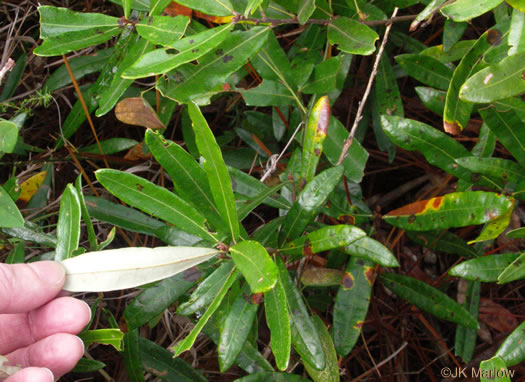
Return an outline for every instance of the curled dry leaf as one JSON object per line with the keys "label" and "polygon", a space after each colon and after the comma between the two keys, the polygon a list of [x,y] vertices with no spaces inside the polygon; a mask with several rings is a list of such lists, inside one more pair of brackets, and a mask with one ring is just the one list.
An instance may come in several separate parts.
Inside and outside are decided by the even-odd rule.
{"label": "curled dry leaf", "polygon": [[138,97],[124,99],[117,104],[115,108],[115,116],[122,122],[132,125],[142,126],[146,128],[157,129],[164,129],[167,127],[162,123],[153,109],[144,98]]}

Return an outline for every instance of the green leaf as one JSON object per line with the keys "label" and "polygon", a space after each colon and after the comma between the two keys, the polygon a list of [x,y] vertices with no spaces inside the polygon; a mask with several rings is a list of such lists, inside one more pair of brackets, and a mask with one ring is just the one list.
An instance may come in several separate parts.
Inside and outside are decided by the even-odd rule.
{"label": "green leaf", "polygon": [[155,158],[167,172],[169,174],[177,192],[186,200],[191,202],[210,222],[215,229],[220,230],[224,228],[224,222],[221,217],[219,211],[214,202],[206,174],[202,167],[198,164],[192,156],[179,145],[171,141],[166,140],[163,136],[148,129],[146,133],[145,141]]}
{"label": "green leaf", "polygon": [[192,9],[199,11],[208,15],[221,16],[228,16],[233,14],[233,7],[229,0],[179,0],[178,3]]}
{"label": "green leaf", "polygon": [[151,76],[165,73],[176,68],[181,65],[197,59],[219,45],[228,36],[232,26],[230,23],[219,27],[208,29],[197,34],[191,35],[170,44],[169,47],[180,51],[176,54],[171,54],[165,49],[158,49],[147,53],[142,56],[130,67],[126,69],[122,75],[123,77],[132,79]]}
{"label": "green leaf", "polygon": [[326,365],[324,369],[320,371],[306,363],[304,365],[306,370],[314,382],[340,382],[340,376],[337,356],[332,339],[322,319],[315,315],[313,317],[313,321],[321,340],[321,344],[325,355]]}
{"label": "green leaf", "polygon": [[219,147],[212,132],[207,123],[198,106],[191,102],[188,106],[188,110],[193,123],[193,127],[195,134],[196,143],[200,153],[204,159],[203,166],[208,178],[212,196],[221,215],[226,223],[234,241],[239,237],[239,223],[236,211],[234,198],[231,181]]}
{"label": "green leaf", "polygon": [[149,6],[147,10],[149,9],[149,16],[155,16],[161,14],[164,10],[172,1],[170,0],[150,0],[149,2]]}
{"label": "green leaf", "polygon": [[112,202],[102,198],[86,195],[85,198],[88,211],[90,215],[97,219],[117,226],[124,229],[149,235],[156,236],[156,230],[167,225],[138,211],[120,204]]}
{"label": "green leaf", "polygon": [[337,78],[340,73],[341,72],[345,57],[350,55],[341,54],[336,57],[330,58],[316,65],[312,74],[309,79],[300,90],[303,94],[326,94],[337,89]]}
{"label": "green leaf", "polygon": [[482,231],[477,238],[468,242],[468,244],[485,241],[491,240],[497,238],[509,225],[513,210],[511,207],[508,211],[499,217],[490,221],[484,226]]}
{"label": "green leaf", "polygon": [[312,15],[316,7],[315,2],[314,0],[299,0],[297,15],[298,20],[301,25],[304,25]]}
{"label": "green leaf", "polygon": [[450,232],[436,231],[419,232],[413,231],[405,232],[409,238],[418,244],[430,249],[456,255],[470,258],[479,256],[477,251],[473,247],[468,245],[467,242],[454,234]]}
{"label": "green leaf", "polygon": [[353,256],[369,260],[384,267],[398,267],[399,265],[398,261],[389,249],[379,242],[369,237],[365,236],[348,245],[344,248],[344,252],[352,256]]}
{"label": "green leaf", "polygon": [[131,382],[145,382],[144,373],[140,357],[139,342],[138,342],[140,337],[138,329],[128,331],[124,336],[123,347],[123,352],[122,356],[127,374],[128,377]]}
{"label": "green leaf", "polygon": [[116,350],[121,351],[121,343],[124,337],[124,333],[118,329],[98,329],[96,330],[89,330],[78,335],[84,343],[85,347],[89,346],[91,344],[95,343],[109,345],[113,346]]}
{"label": "green leaf", "polygon": [[295,374],[284,373],[274,372],[258,372],[235,380],[238,382],[307,382],[311,380],[304,378],[299,375]]}
{"label": "green leaf", "polygon": [[55,248],[57,244],[57,240],[54,236],[35,231],[31,229],[21,226],[23,227],[3,228],[1,230],[2,232],[16,238],[22,239],[28,241],[52,248]]}
{"label": "green leaf", "polygon": [[243,241],[230,248],[230,253],[236,266],[242,273],[249,285],[253,294],[266,292],[274,287],[277,281],[278,273],[277,267],[268,254],[265,248],[258,241]]}
{"label": "green leaf", "polygon": [[41,6],[37,8],[40,15],[40,38],[45,39],[62,35],[65,33],[79,31],[86,32],[86,30],[108,27],[113,27],[118,26],[118,18],[98,13],[75,12],[65,8],[49,6]]}
{"label": "green leaf", "polygon": [[[228,167],[228,171],[232,181],[232,186],[235,193],[251,198],[255,198],[270,190],[263,182],[241,171],[231,167]],[[264,200],[264,204],[275,208],[284,209],[290,209],[290,203],[281,196],[277,197],[269,197]]]}
{"label": "green leaf", "polygon": [[525,51],[505,58],[499,63],[490,66],[480,71],[468,79],[461,88],[459,95],[462,100],[477,103],[487,103],[521,94],[525,92]]}
{"label": "green leaf", "polygon": [[177,343],[172,349],[176,357],[185,351],[189,350],[193,345],[198,335],[206,324],[210,318],[217,309],[224,298],[229,289],[232,285],[236,279],[238,274],[236,270],[232,270],[229,275],[229,276],[222,286],[217,290],[214,298],[206,311],[200,318],[198,322],[187,337],[183,340]]}
{"label": "green leaf", "polygon": [[347,53],[362,55],[371,55],[375,50],[375,41],[378,40],[378,34],[369,27],[355,20],[343,16],[335,19],[328,24],[328,39],[331,44],[337,44],[340,50]]}
{"label": "green leaf", "polygon": [[127,305],[124,311],[124,316],[128,328],[133,329],[138,328],[147,323],[159,315],[183,295],[197,283],[209,274],[211,270],[206,264],[199,264],[169,278],[160,281],[154,285],[144,290]]}
{"label": "green leaf", "polygon": [[111,27],[102,27],[94,29],[89,29],[71,32],[67,32],[54,37],[49,37],[44,40],[41,45],[34,49],[33,54],[40,56],[55,56],[65,54],[73,51],[100,44],[109,40],[113,37],[121,33],[122,29],[116,23]]}
{"label": "green leaf", "polygon": [[188,16],[179,15],[175,17],[169,16],[151,16],[140,21],[136,26],[138,34],[155,45],[170,46],[179,40],[183,36],[190,21]]}
{"label": "green leaf", "polygon": [[441,6],[446,0],[431,0],[426,6],[416,17],[412,22],[409,29],[411,32],[416,30],[420,23],[425,20],[432,16]]}
{"label": "green leaf", "polygon": [[59,214],[57,226],[57,243],[56,248],[55,261],[61,261],[70,258],[78,247],[80,235],[80,227],[81,209],[79,197],[76,190],[72,184],[68,184],[61,198]]}
{"label": "green leaf", "polygon": [[515,229],[508,232],[506,234],[507,237],[512,239],[521,238],[525,237],[525,227],[523,227],[521,228]]}
{"label": "green leaf", "polygon": [[480,37],[469,51],[461,60],[454,72],[447,93],[444,112],[444,128],[446,132],[453,134],[457,134],[465,128],[469,120],[473,105],[460,100],[459,95],[460,88],[467,79],[480,68],[478,66],[484,53],[491,47],[500,43],[502,34],[498,29],[494,28],[488,30]]}
{"label": "green leaf", "polygon": [[521,255],[504,269],[498,277],[498,284],[503,284],[517,280],[525,278],[525,254],[522,253]]}
{"label": "green leaf", "polygon": [[257,207],[267,199],[274,195],[278,195],[275,193],[281,189],[281,188],[290,184],[291,182],[287,181],[279,184],[262,192],[251,200],[246,200],[244,203],[246,204],[241,204],[237,212],[240,222],[244,219]]}
{"label": "green leaf", "polygon": [[[436,45],[423,50],[420,54],[429,56],[445,64],[450,63],[461,60],[471,49],[476,42],[476,40],[465,40],[458,42],[453,46],[449,48],[446,52],[443,45]],[[457,24],[452,22],[450,23]]]}
{"label": "green leaf", "polygon": [[480,382],[511,382],[510,376],[514,376],[514,372],[509,372],[506,365],[504,360],[500,356],[495,356],[490,359],[482,361],[480,362],[479,373],[481,375]]}
{"label": "green leaf", "polygon": [[24,219],[15,203],[4,188],[0,185],[0,212],[2,219],[0,223],[0,227],[24,227]]}
{"label": "green leaf", "polygon": [[[100,146],[102,147],[102,150],[105,155],[110,155],[118,153],[122,151],[127,150],[134,146],[138,144],[139,142],[133,139],[125,138],[114,137],[100,142]],[[99,145],[96,143],[85,147],[79,148],[79,152],[84,153],[100,154]]]}
{"label": "green leaf", "polygon": [[216,295],[216,291],[223,285],[232,272],[234,265],[233,261],[229,261],[221,264],[216,270],[197,286],[197,287],[192,293],[189,300],[179,305],[177,310],[177,314],[184,315],[190,315],[208,306]]}
{"label": "green leaf", "polygon": [[[350,182],[360,183],[364,175],[364,169],[369,155],[368,153],[357,140],[354,140],[342,164],[344,168],[344,174]],[[330,163],[334,166],[338,161],[339,157],[343,148],[344,142],[348,136],[348,132],[342,123],[337,118],[331,117],[326,138],[324,142],[324,153]]]}
{"label": "green leaf", "polygon": [[381,118],[381,124],[383,129],[393,142],[403,148],[410,151],[417,150],[423,154],[429,163],[444,170],[460,179],[470,181],[472,176],[471,172],[457,165],[454,159],[458,158],[471,156],[471,153],[462,145],[444,133],[428,125],[414,120],[401,118],[400,117],[383,115]]}
{"label": "green leaf", "polygon": [[390,273],[386,273],[380,276],[382,281],[386,287],[403,299],[423,310],[439,318],[454,322],[469,328],[478,329],[479,325],[476,319],[464,308],[455,301],[439,290],[423,282],[408,276]]}
{"label": "green leaf", "polygon": [[[272,366],[250,341],[246,341],[235,362],[240,367],[248,373],[254,373],[266,371],[272,371],[274,370]],[[219,341],[219,330],[216,324],[215,316],[212,316],[202,331],[217,345]]]}
{"label": "green leaf", "polygon": [[449,275],[460,277],[470,280],[485,282],[494,282],[498,281],[498,277],[505,268],[506,268],[521,255],[518,253],[503,253],[501,254],[491,255],[465,261],[455,266],[449,270]]}
{"label": "green leaf", "polygon": [[303,189],[306,183],[310,182],[314,177],[317,170],[317,166],[323,150],[323,144],[327,134],[331,112],[330,103],[328,96],[322,96],[313,107],[308,118],[308,122],[305,129],[302,154],[301,159],[301,165],[299,183],[299,189]]}
{"label": "green leaf", "polygon": [[143,211],[168,222],[181,229],[211,242],[217,242],[216,237],[205,228],[205,220],[197,210],[176,195],[163,188],[135,175],[111,169],[103,169],[97,171],[95,174],[100,183],[109,191],[126,203]]}
{"label": "green leaf", "polygon": [[463,21],[467,21],[471,19],[481,15],[491,10],[499,5],[504,0],[457,0],[453,3],[447,5],[441,9],[441,13],[445,16],[457,22]]}
{"label": "green leaf", "polygon": [[89,212],[87,209],[83,193],[82,192],[82,175],[79,175],[75,182],[75,189],[76,189],[79,202],[81,210],[81,215],[84,222],[86,226],[90,248],[91,251],[95,251],[100,248],[98,248],[98,244],[96,236]]}
{"label": "green leaf", "polygon": [[[270,33],[266,41],[258,52],[250,61],[250,62],[259,75],[265,80],[269,80],[277,82],[283,85],[288,91],[290,96],[295,96],[296,78],[292,69],[291,64],[286,54],[277,39],[274,33]],[[301,102],[297,97],[294,101],[298,102],[298,106],[303,107]]]}
{"label": "green leaf", "polygon": [[302,255],[306,256],[328,250],[346,246],[362,238],[366,237],[366,233],[359,228],[349,225],[330,225],[309,233],[308,235],[302,236],[290,243],[285,247],[277,251],[285,255]]}
{"label": "green leaf", "polygon": [[[476,345],[477,332],[474,330],[460,325],[456,327],[455,344],[455,355],[461,356],[466,363],[470,362],[473,356]],[[479,309],[481,283],[478,281],[469,281],[464,303],[462,304],[469,313],[475,318],[477,318]]]}
{"label": "green leaf", "polygon": [[109,85],[103,89],[99,89],[99,94],[100,98],[98,102],[99,106],[96,112],[97,117],[104,115],[114,108],[120,98],[133,81],[129,79],[122,78],[121,75],[126,68],[130,66],[140,57],[153,49],[153,45],[146,40],[141,38],[138,34],[133,34],[122,55],[122,57],[119,61],[116,72],[113,67],[112,70],[113,75]]}
{"label": "green leaf", "polygon": [[523,341],[523,336],[525,329],[525,320],[507,337],[496,352],[495,356],[501,357],[504,361],[506,366],[508,367],[516,365],[524,361],[525,359],[525,341]]}
{"label": "green leaf", "polygon": [[90,359],[85,358],[81,358],[77,363],[73,369],[70,371],[73,373],[87,373],[97,371],[104,368],[107,365],[102,362]]}
{"label": "green leaf", "polygon": [[222,325],[222,329],[218,345],[219,363],[221,372],[225,372],[233,365],[249,335],[253,325],[259,305],[251,300],[251,296],[245,296],[242,292],[233,302],[229,311]]}
{"label": "green leaf", "polygon": [[205,382],[208,380],[205,377],[187,363],[179,358],[173,358],[173,354],[168,350],[158,345],[154,342],[139,336],[138,340],[140,353],[140,359],[145,369],[157,377],[168,382],[172,381],[183,382]]}
{"label": "green leaf", "polygon": [[491,192],[475,191],[471,192],[462,192],[452,193],[442,196],[416,202],[406,205],[390,212],[384,216],[385,221],[397,227],[410,230],[421,231],[436,229],[444,229],[454,227],[460,227],[489,222],[507,213],[513,207],[513,198]]}
{"label": "green leaf", "polygon": [[318,214],[328,198],[329,195],[340,181],[343,174],[343,166],[337,166],[324,171],[316,176],[312,181],[308,183],[298,197],[297,201],[293,204],[285,218],[279,233],[279,243],[283,244],[298,237],[304,231],[307,226]]}
{"label": "green leaf", "polygon": [[12,153],[15,147],[16,143],[18,139],[18,128],[16,124],[10,121],[0,119],[0,152],[7,153]]}
{"label": "green leaf", "polygon": [[132,2],[132,0],[122,0],[123,9],[124,11],[124,15],[126,19],[129,18],[131,10]]}
{"label": "green leaf", "polygon": [[284,371],[288,366],[290,356],[291,338],[290,319],[287,306],[287,302],[285,292],[279,277],[275,287],[264,293],[264,301],[266,321],[271,334],[270,346],[274,355],[275,361],[278,369]]}
{"label": "green leaf", "polygon": [[299,292],[293,282],[287,270],[285,265],[280,258],[277,258],[280,282],[284,289],[290,317],[291,327],[291,341],[293,346],[304,362],[309,364],[317,370],[323,370],[326,365],[326,360],[319,334],[310,316]]}
{"label": "green leaf", "polygon": [[508,40],[509,47],[508,54],[509,56],[525,51],[525,13],[517,9],[513,9],[512,13],[511,22]]}
{"label": "green leaf", "polygon": [[521,166],[525,166],[525,130],[522,128],[523,124],[517,114],[512,110],[500,111],[493,107],[491,107],[479,111],[484,121],[497,138],[513,156]]}
{"label": "green leaf", "polygon": [[404,116],[404,110],[400,92],[395,77],[390,61],[389,56],[383,56],[380,61],[377,75],[375,81],[375,95],[378,114],[395,115],[402,117]]}
{"label": "green leaf", "polygon": [[220,46],[220,48],[209,52],[199,59],[199,65],[188,64],[180,67],[165,79],[161,78],[157,83],[157,87],[164,96],[182,102],[188,102],[201,94],[212,90],[218,86],[222,86],[227,80],[230,75],[242,67],[250,58],[254,56],[263,45],[268,36],[271,32],[269,28],[263,27],[256,27],[244,32],[238,31],[230,33]]}
{"label": "green leaf", "polygon": [[295,97],[289,91],[285,86],[278,82],[265,79],[260,85],[246,90],[239,88],[238,90],[242,95],[247,106],[285,106],[296,103]]}
{"label": "green leaf", "polygon": [[506,183],[517,184],[522,181],[525,181],[525,174],[523,174],[523,168],[514,161],[494,157],[482,158],[472,156],[470,157],[456,159],[456,162],[461,166],[467,168],[470,172],[482,174],[495,180],[497,187],[498,185],[501,190]]}
{"label": "green leaf", "polygon": [[338,290],[333,310],[333,324],[331,333],[338,355],[344,357],[350,353],[358,339],[368,311],[373,284],[375,278],[373,262],[352,256],[349,261],[345,273]]}
{"label": "green leaf", "polygon": [[447,90],[454,71],[437,60],[429,56],[420,54],[403,54],[395,57],[396,62],[400,65],[407,74],[426,85],[443,90]]}
{"label": "green leaf", "polygon": [[428,109],[437,114],[442,116],[444,113],[444,111],[446,92],[432,88],[419,86],[414,88],[417,94],[421,101]]}
{"label": "green leaf", "polygon": [[472,154],[477,157],[484,158],[491,157],[494,151],[496,143],[496,137],[489,128],[486,123],[483,123],[480,130],[478,141],[472,150]]}
{"label": "green leaf", "polygon": [[0,94],[0,102],[3,102],[12,97],[16,90],[24,74],[26,66],[27,59],[26,54],[22,52],[16,60],[15,66],[11,69],[3,86],[3,88]]}

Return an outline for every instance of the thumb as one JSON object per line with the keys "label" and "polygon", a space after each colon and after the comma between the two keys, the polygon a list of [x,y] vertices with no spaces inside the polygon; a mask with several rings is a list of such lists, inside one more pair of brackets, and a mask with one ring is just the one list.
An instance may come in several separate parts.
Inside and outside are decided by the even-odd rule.
{"label": "thumb", "polygon": [[12,265],[0,264],[0,313],[21,313],[31,311],[46,303],[55,297],[60,292],[65,281],[65,269],[60,263],[51,261],[44,261],[28,264],[16,264]]}

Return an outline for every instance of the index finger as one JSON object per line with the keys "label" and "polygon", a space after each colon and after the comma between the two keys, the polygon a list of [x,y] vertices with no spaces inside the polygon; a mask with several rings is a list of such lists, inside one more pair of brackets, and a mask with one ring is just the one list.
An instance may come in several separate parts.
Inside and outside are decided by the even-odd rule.
{"label": "index finger", "polygon": [[0,313],[21,313],[31,311],[46,303],[55,297],[60,292],[65,281],[65,270],[61,264],[53,261],[43,261],[29,264],[16,264],[10,265],[4,264],[0,264]]}

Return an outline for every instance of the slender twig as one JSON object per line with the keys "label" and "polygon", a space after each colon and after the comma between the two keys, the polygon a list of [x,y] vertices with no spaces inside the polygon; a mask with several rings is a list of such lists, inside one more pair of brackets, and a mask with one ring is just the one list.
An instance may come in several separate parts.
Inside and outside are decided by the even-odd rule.
{"label": "slender twig", "polygon": [[378,363],[377,366],[373,367],[357,377],[357,378],[353,379],[353,381],[358,381],[366,376],[384,365],[397,356],[408,344],[409,343],[405,341],[401,346],[401,347],[384,360]]}
{"label": "slender twig", "polygon": [[94,137],[100,152],[103,160],[107,168],[111,168],[110,167],[106,159],[95,129],[90,113],[88,109],[84,98],[77,81],[69,64],[69,61],[63,53],[62,57],[64,61],[65,66],[74,86],[85,114],[92,131]]}
{"label": "slender twig", "polygon": [[276,154],[272,155],[268,161],[267,168],[266,172],[264,174],[260,180],[262,182],[268,178],[276,169],[277,165],[279,161],[286,151],[293,140],[294,140],[295,136],[303,124],[303,122],[301,122],[297,127],[293,134],[282,151],[279,155],[280,156],[276,157]]}
{"label": "slender twig", "polygon": [[[286,24],[300,24],[299,20],[296,17],[287,19],[278,19],[266,17],[256,18],[250,17],[246,17],[235,12],[232,22],[235,23],[246,23],[258,25],[269,25],[274,26]],[[397,22],[410,21],[416,18],[418,15],[405,15],[401,16],[393,16],[389,19],[383,20],[377,20],[365,21],[359,20],[360,23],[370,26],[387,25]],[[310,24],[327,25],[339,17],[334,17],[330,19],[308,19],[305,24]]]}
{"label": "slender twig", "polygon": [[[361,101],[358,108],[354,122],[348,137],[344,144],[341,154],[337,163],[337,166],[341,164],[347,155],[349,149],[352,144],[356,129],[361,118],[362,113],[372,86],[373,82],[378,70],[378,66],[387,41],[390,30],[392,26],[392,23],[387,24],[382,42],[375,59],[372,72],[369,79],[365,92]],[[395,18],[398,8],[396,7],[392,15],[391,20]]]}

